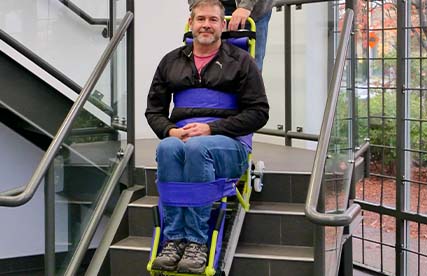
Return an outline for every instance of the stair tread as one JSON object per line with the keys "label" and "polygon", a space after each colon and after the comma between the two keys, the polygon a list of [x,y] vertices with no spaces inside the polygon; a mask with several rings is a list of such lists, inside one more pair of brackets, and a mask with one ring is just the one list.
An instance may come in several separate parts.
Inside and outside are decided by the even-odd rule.
{"label": "stair tread", "polygon": [[129,236],[112,245],[111,246],[110,248],[115,249],[131,250],[142,251],[150,251],[151,249],[152,237],[131,236]]}
{"label": "stair tread", "polygon": [[[281,145],[276,145],[268,143],[259,142],[253,141],[253,160],[256,161],[261,160],[265,162],[266,167],[265,172],[291,173],[306,174],[311,174],[315,154],[315,150],[311,150],[294,147],[290,147]],[[135,162],[138,167],[151,168],[155,169],[157,166],[155,159],[156,154],[155,153],[157,146],[160,140],[156,139],[137,139],[135,142],[136,146],[135,148],[136,158]]]}
{"label": "stair tread", "polygon": [[[301,215],[304,215],[304,211],[305,205],[301,203],[295,203],[273,202],[268,202],[256,201],[251,203],[251,207],[248,213],[280,214]],[[134,207],[152,207],[157,205],[159,197],[157,196],[147,196],[140,198],[129,204],[129,206]]]}
{"label": "stair tread", "polygon": [[249,213],[273,214],[284,215],[297,215],[304,216],[305,214],[304,212],[305,204],[299,203],[272,202],[271,202],[258,201],[254,202],[251,202]]}
{"label": "stair tread", "polygon": [[138,199],[129,204],[130,207],[150,207],[157,206],[159,197],[157,196],[145,196],[143,197]]}
{"label": "stair tread", "polygon": [[250,258],[266,259],[287,260],[301,261],[310,262],[314,262],[314,251],[313,247],[293,246],[262,244],[239,243],[236,250],[235,257]]}

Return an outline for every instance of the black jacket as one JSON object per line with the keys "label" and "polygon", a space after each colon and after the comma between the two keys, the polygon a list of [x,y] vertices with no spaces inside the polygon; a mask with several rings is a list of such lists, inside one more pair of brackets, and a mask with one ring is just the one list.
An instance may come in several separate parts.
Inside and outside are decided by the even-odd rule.
{"label": "black jacket", "polygon": [[[268,120],[269,107],[261,74],[252,58],[248,53],[232,45],[223,42],[217,54],[202,70],[199,77],[193,58],[191,45],[178,48],[167,54],[161,61],[155,73],[147,99],[147,108],[145,114],[150,126],[160,139],[167,137],[169,129],[176,128],[175,122],[188,118],[199,117],[215,117],[224,118],[209,123],[212,135],[219,134],[234,137],[250,134],[265,125]],[[196,87],[207,88],[229,93],[237,93],[238,111],[220,109],[198,108],[175,108],[169,117],[170,105],[173,93]]]}

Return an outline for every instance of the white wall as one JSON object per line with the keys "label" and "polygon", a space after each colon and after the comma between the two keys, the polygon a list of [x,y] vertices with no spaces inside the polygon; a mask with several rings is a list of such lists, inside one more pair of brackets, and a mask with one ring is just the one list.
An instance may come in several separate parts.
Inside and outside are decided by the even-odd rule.
{"label": "white wall", "polygon": [[[292,19],[293,49],[292,65],[293,69],[293,126],[303,126],[306,132],[318,133],[326,95],[327,79],[327,39],[326,4],[303,5],[303,10],[293,11]],[[135,0],[135,24],[136,37],[135,42],[136,132],[137,138],[148,138],[155,137],[145,120],[146,97],[156,67],[162,57],[171,50],[181,45],[184,26],[188,17],[187,1],[182,0],[178,1],[163,0],[151,1],[141,1]],[[42,0],[26,1],[1,0],[0,5],[0,27],[8,26],[31,45],[32,37],[27,35],[29,21],[21,21],[25,16],[36,17],[38,36],[45,37],[40,46],[40,52],[50,54],[52,61],[69,70],[76,79],[83,79],[99,54],[100,47],[104,42],[97,32],[92,29],[85,38],[72,37],[59,43],[65,47],[71,47],[79,58],[86,57],[88,61],[79,66],[75,57],[56,50],[50,53],[50,49],[61,39],[54,36],[51,31],[66,32],[69,27],[64,24],[55,25],[55,21],[65,16],[72,18],[70,25],[78,29],[83,28],[83,23],[68,14],[55,12],[57,1]],[[42,254],[44,250],[44,221],[43,188],[37,191],[34,199],[24,206],[0,212],[2,221],[8,221],[0,229],[0,259],[27,255]],[[39,149],[0,123],[0,177],[0,191],[26,184],[43,154]],[[264,76],[268,95],[272,108],[269,126],[274,128],[277,124],[284,124],[284,88],[283,75],[284,71],[283,44],[283,13],[274,12],[270,25],[269,43],[264,68]],[[83,6],[95,16],[104,17],[106,7],[95,8],[95,2],[76,0],[79,5]],[[20,5],[16,12],[5,14],[1,11],[11,10],[8,5]],[[304,147],[313,147],[310,143],[301,142],[296,145]],[[260,140],[282,142],[281,139],[260,138]],[[19,20],[17,25],[12,24],[14,20]]]}
{"label": "white wall", "polygon": [[[39,254],[44,254],[44,192],[43,182],[32,200],[23,206],[11,208],[5,207],[0,207],[0,218],[2,222],[0,229],[0,259]],[[4,191],[27,184],[42,156],[43,152],[38,148],[11,130],[7,127],[0,123],[0,163],[0,191]]]}
{"label": "white wall", "polygon": [[166,0],[158,0],[154,1],[135,1],[135,72],[136,80],[135,84],[136,94],[135,108],[136,112],[136,139],[156,137],[147,124],[144,114],[146,106],[146,99],[153,76],[157,66],[161,59],[165,54],[173,49],[182,45],[182,38],[184,31],[185,24],[189,14],[187,1],[183,0],[176,1]]}
{"label": "white wall", "polygon": [[[108,41],[100,35],[103,27],[90,25],[64,7],[57,0],[1,0],[0,5],[0,26],[74,80],[81,84],[85,82]],[[325,3],[304,5],[302,10],[292,10],[293,55],[292,59],[293,81],[293,127],[302,126],[306,132],[318,133],[326,92],[327,12]],[[156,67],[162,57],[171,50],[182,45],[181,42],[185,23],[189,15],[187,1],[183,0],[175,1],[166,0],[148,1],[135,1],[135,69],[136,79],[135,83],[136,93],[136,138],[150,138],[155,137],[145,120],[146,97]],[[283,40],[284,26],[283,12],[274,11],[270,24],[267,51],[264,68],[264,76],[267,93],[271,105],[270,120],[266,126],[273,129],[279,124],[284,124],[284,44]],[[108,0],[74,0],[76,4],[95,18],[106,18],[108,14]],[[101,91],[108,91],[109,77],[107,73],[97,87]],[[118,17],[123,16],[125,0],[118,0]],[[105,92],[105,102],[109,103],[109,93]],[[308,146],[304,141],[300,146]]]}

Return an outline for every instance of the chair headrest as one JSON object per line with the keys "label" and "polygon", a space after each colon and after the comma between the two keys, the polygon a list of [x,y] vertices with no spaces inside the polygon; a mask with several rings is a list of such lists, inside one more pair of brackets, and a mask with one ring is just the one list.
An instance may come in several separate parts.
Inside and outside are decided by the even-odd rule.
{"label": "chair headrest", "polygon": [[[255,39],[256,34],[252,31],[246,30],[240,30],[238,31],[226,31],[222,33],[221,38],[222,39],[226,41],[228,43],[236,46],[246,51],[249,51],[249,39]],[[184,41],[186,45],[193,43],[193,36],[191,31],[190,31],[184,34],[183,42]]]}

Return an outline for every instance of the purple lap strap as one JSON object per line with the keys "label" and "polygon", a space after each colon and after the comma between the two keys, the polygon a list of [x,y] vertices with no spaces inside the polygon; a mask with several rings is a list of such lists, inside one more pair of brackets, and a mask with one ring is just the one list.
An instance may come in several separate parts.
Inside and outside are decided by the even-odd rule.
{"label": "purple lap strap", "polygon": [[226,196],[232,196],[236,194],[235,185],[238,179],[221,178],[211,182],[194,183],[178,182],[164,182],[156,181],[161,203],[166,206],[189,207],[199,207],[208,205]]}

